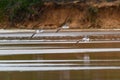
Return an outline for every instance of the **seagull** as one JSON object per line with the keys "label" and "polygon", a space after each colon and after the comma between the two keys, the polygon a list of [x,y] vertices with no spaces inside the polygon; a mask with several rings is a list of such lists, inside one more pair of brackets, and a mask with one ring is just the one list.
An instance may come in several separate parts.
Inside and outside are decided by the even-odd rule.
{"label": "seagull", "polygon": [[60,31],[62,29],[69,29],[69,26],[66,24],[64,24],[64,25],[58,28],[56,32],[56,33]]}
{"label": "seagull", "polygon": [[39,33],[41,33],[45,31],[43,30],[37,30],[34,32]]}
{"label": "seagull", "polygon": [[[82,41],[85,42],[89,42],[90,40],[91,39],[87,36],[86,36],[82,38]],[[75,43],[79,43],[80,40],[79,40]]]}
{"label": "seagull", "polygon": [[91,39],[87,36],[86,35],[83,39],[82,37],[82,41],[87,42],[91,41],[89,40]]}
{"label": "seagull", "polygon": [[62,29],[69,29],[69,26],[65,24],[65,25],[62,26]]}
{"label": "seagull", "polygon": [[44,32],[44,30],[36,30],[35,33],[34,32],[31,37],[32,39],[35,34]]}

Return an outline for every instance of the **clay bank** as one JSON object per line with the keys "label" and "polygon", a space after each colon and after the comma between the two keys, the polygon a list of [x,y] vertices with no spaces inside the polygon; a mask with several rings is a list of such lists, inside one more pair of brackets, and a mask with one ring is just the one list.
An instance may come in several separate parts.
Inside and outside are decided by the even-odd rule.
{"label": "clay bank", "polygon": [[[7,29],[11,28],[24,29],[55,29],[60,27],[64,25],[66,25],[70,27],[72,29],[116,29],[120,28],[120,2],[118,1],[114,1],[116,2],[111,2],[93,3],[82,3],[78,2],[74,3],[61,3],[61,4],[49,2],[50,3],[45,3],[42,5],[37,5],[32,7],[34,14],[30,15],[31,14],[25,14],[21,12],[19,12],[17,17],[14,18],[12,22],[6,17],[5,21],[0,23],[0,28],[4,28]],[[23,18],[21,18],[22,16]],[[23,16],[24,14],[24,17]]]}

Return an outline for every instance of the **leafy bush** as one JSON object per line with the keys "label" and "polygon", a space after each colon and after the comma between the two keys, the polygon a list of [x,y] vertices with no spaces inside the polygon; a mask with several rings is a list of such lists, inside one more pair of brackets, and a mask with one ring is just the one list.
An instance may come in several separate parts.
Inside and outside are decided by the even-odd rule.
{"label": "leafy bush", "polygon": [[42,0],[0,0],[0,19],[1,21],[4,17],[5,16],[7,15],[9,18],[9,20],[12,22],[25,20],[23,19],[29,14],[34,14],[34,10],[32,8],[33,6],[38,5],[42,5]]}
{"label": "leafy bush", "polygon": [[99,24],[101,21],[97,19],[98,15],[98,11],[99,11],[97,7],[89,6],[88,9],[88,16],[87,17],[90,22],[91,22],[91,26],[90,24],[89,28],[100,28],[101,26]]}
{"label": "leafy bush", "polygon": [[89,18],[90,16],[89,20],[92,22],[95,22],[96,20],[97,15],[98,11],[98,8],[97,7],[89,6],[88,8]]}

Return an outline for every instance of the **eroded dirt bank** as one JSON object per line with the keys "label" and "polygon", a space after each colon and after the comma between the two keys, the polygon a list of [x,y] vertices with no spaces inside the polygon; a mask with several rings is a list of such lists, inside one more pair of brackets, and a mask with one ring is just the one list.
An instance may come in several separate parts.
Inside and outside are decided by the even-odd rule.
{"label": "eroded dirt bank", "polygon": [[31,15],[31,17],[27,18],[20,22],[13,22],[15,23],[11,25],[11,24],[8,20],[2,23],[0,23],[0,27],[3,28],[11,28],[28,29],[34,29],[38,28],[47,29],[51,29],[60,27],[65,24],[70,26],[70,28],[88,29],[97,29],[95,28],[102,29],[113,29],[120,28],[120,3],[119,1],[117,2],[105,3],[94,4],[76,3],[59,4],[51,3],[47,3],[42,6],[33,7],[36,13],[34,14],[36,15]]}

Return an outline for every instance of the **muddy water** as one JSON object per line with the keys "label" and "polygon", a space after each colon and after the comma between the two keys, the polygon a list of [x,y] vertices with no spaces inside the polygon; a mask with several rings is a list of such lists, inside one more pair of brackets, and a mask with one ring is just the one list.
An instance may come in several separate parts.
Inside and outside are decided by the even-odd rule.
{"label": "muddy water", "polygon": [[[55,70],[49,71],[27,71],[29,72],[23,71],[18,71],[14,72],[10,71],[6,72],[0,72],[0,79],[3,80],[119,80],[120,78],[120,69],[99,69],[93,70],[88,69],[84,70],[61,70],[53,71]],[[95,53],[80,53],[66,54],[53,54],[31,55],[18,55],[4,56],[0,56],[0,60],[80,60],[82,61],[66,62],[36,62],[33,64],[38,63],[42,64],[40,63],[46,64],[44,63],[49,63],[62,64],[60,63],[67,64],[69,63],[74,64],[80,64],[78,65],[74,65],[74,67],[101,67],[99,66],[106,67],[115,66],[119,67],[120,65],[120,52],[101,52],[97,53],[93,52]],[[61,47],[72,48],[92,48],[120,48],[120,43],[118,42],[116,43],[88,43],[70,44],[39,44],[33,45],[35,44],[29,45],[24,44],[26,45],[0,45],[3,47],[12,47],[10,46],[17,47],[26,47],[30,46],[35,47],[40,47],[39,49],[41,49],[41,47]],[[52,66],[56,68],[60,66]],[[62,67],[67,67],[63,65]],[[71,66],[66,66],[69,67],[73,67]],[[13,63],[16,64],[18,63]],[[49,67],[48,65],[47,67]]]}

